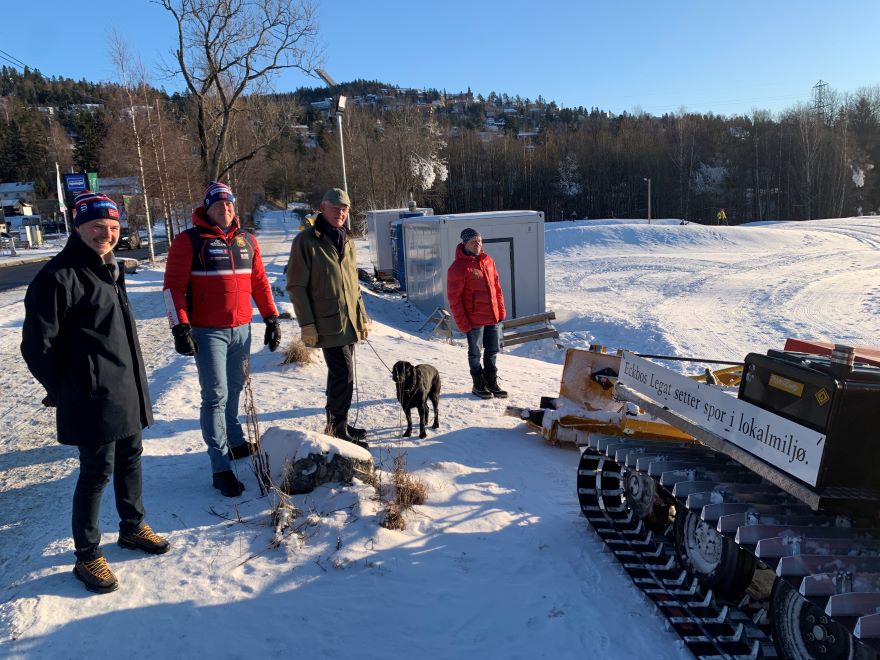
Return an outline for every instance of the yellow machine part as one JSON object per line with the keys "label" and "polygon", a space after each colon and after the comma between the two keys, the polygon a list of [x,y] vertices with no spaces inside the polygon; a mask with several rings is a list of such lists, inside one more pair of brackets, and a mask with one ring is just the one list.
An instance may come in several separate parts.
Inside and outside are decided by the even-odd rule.
{"label": "yellow machine part", "polygon": [[[724,386],[734,387],[739,386],[742,375],[742,366],[732,366],[723,369],[715,370],[711,372],[717,383]],[[703,376],[691,376],[699,381],[704,378]]]}
{"label": "yellow machine part", "polygon": [[[607,369],[619,374],[621,356],[596,350],[567,349],[560,388],[559,416],[549,429],[541,430],[552,441],[581,443],[578,437],[586,442],[584,434],[597,433],[608,435],[618,435],[635,438],[644,437],[695,442],[691,436],[668,424],[645,414],[633,415],[589,415],[593,412],[618,413],[624,404],[612,398],[613,386],[617,378],[611,375],[606,383],[609,387],[604,387],[592,376]],[[576,413],[577,408],[585,411],[583,415]]]}

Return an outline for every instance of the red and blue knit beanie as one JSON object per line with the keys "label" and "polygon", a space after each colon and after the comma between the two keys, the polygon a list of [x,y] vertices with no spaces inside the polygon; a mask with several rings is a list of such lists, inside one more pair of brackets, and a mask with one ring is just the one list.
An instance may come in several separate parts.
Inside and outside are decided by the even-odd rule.
{"label": "red and blue knit beanie", "polygon": [[212,204],[219,201],[227,201],[233,204],[236,200],[231,188],[222,182],[210,181],[206,187],[204,195],[204,206],[205,210],[209,209]]}
{"label": "red and blue knit beanie", "polygon": [[75,197],[74,202],[74,228],[87,222],[100,219],[110,219],[118,221],[120,216],[117,206],[110,198],[101,193],[95,193],[89,190],[84,190]]}

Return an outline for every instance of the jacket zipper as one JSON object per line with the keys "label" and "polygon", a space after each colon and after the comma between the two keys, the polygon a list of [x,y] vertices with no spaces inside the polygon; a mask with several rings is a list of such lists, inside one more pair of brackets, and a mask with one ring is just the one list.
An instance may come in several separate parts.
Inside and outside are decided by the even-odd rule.
{"label": "jacket zipper", "polygon": [[232,275],[235,288],[235,294],[233,310],[233,327],[237,326],[239,307],[239,285],[236,272],[235,263],[235,259],[231,243],[232,236],[226,235],[225,237]]}

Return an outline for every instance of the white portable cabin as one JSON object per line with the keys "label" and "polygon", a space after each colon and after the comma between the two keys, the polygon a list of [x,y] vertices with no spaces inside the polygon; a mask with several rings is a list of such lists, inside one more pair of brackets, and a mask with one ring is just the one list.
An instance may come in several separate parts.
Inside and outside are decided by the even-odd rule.
{"label": "white portable cabin", "polygon": [[508,319],[545,313],[544,227],[544,213],[535,211],[500,211],[436,216],[429,218],[412,218],[403,220],[405,262],[408,299],[428,316],[439,306],[448,310],[447,283],[447,271],[455,259],[461,231],[469,227],[479,231],[483,240],[483,250],[495,260],[503,293]]}
{"label": "white portable cabin", "polygon": [[433,208],[416,208],[413,212],[406,208],[371,210],[367,212],[367,231],[371,257],[371,262],[374,269],[374,275],[380,279],[391,279],[394,265],[393,261],[391,237],[391,224],[401,218],[413,213],[422,216],[433,216]]}

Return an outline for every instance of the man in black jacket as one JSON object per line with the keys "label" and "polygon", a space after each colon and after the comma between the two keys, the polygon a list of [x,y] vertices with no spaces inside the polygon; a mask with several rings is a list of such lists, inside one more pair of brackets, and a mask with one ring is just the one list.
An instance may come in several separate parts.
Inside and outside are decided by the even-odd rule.
{"label": "man in black jacket", "polygon": [[124,547],[161,555],[170,548],[169,542],[155,533],[146,522],[142,498],[142,429],[152,423],[151,402],[134,320],[125,287],[124,276],[112,253],[121,233],[117,207],[106,195],[84,191],[75,198],[74,230],[63,250],[46,264],[31,283],[26,294],[21,351],[30,371],[48,392],[42,403],[56,408],[57,439],[60,443],[79,447],[80,471],[73,498],[72,527],[76,558],[74,573],[91,592],[108,593],[119,586],[100,549],[99,507],[102,493],[112,474],[116,506],[120,519],[118,543]]}

